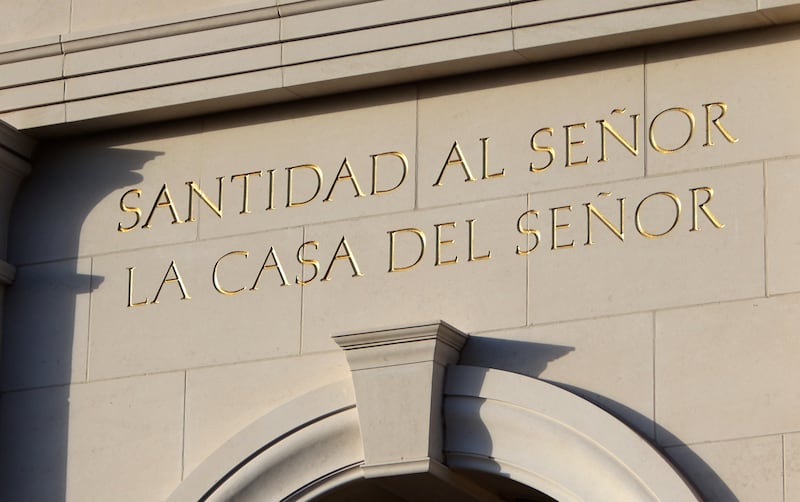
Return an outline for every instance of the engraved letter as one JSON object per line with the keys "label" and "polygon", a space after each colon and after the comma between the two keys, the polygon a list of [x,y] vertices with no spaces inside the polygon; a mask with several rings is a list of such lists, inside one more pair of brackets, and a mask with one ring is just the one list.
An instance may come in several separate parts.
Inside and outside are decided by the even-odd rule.
{"label": "engraved letter", "polygon": [[[260,270],[253,285],[250,289],[253,290],[257,290],[259,281],[264,270],[275,268],[278,272],[282,281],[281,286],[288,286],[289,284],[287,281],[285,273],[276,253],[275,252],[273,247],[271,246],[267,254]],[[271,256],[273,260],[273,264],[268,264],[268,263]]]}
{"label": "engraved letter", "polygon": [[[354,197],[363,197],[364,195],[354,174],[347,158],[345,158],[339,169],[327,196],[322,202],[327,202],[331,201],[333,192],[339,180],[345,180],[349,179],[353,185],[356,193],[355,193]],[[342,171],[346,169],[347,173],[346,175],[342,175]]]}
{"label": "engraved letter", "polygon": [[552,208],[550,208],[552,219],[552,245],[551,249],[553,250],[565,248],[570,248],[574,246],[574,239],[567,244],[558,244],[557,237],[557,230],[561,228],[570,228],[570,223],[562,224],[557,224],[557,212],[560,210],[566,210],[571,212],[573,206],[569,205],[570,206],[563,206]]}
{"label": "engraved letter", "polygon": [[453,264],[455,264],[459,261],[457,256],[450,260],[441,260],[441,249],[442,245],[449,245],[454,243],[454,240],[442,240],[442,227],[456,227],[456,222],[446,222],[448,223],[435,224],[436,232],[436,241],[435,266]]}
{"label": "engraved letter", "polygon": [[[391,192],[400,187],[406,178],[409,169],[408,160],[402,152],[396,151],[392,151],[371,155],[372,161],[372,188],[371,195],[378,195]],[[378,167],[378,159],[386,156],[393,156],[400,159],[403,168],[402,175],[397,183],[393,187],[386,189],[377,189]]]}
{"label": "engraved letter", "polygon": [[[608,122],[605,119],[596,121],[601,125],[601,156],[598,162],[606,162],[608,159],[606,149],[606,132],[610,132],[614,138],[635,156],[638,156],[639,150],[639,113],[631,116],[633,120],[634,138],[634,144],[632,145],[620,135],[616,129]],[[611,114],[625,114],[626,108],[612,110]]]}
{"label": "engraved letter", "polygon": [[[286,207],[295,207],[307,204],[317,196],[322,186],[323,174],[319,166],[312,164],[304,164],[286,168],[288,178],[287,181],[287,203]],[[299,202],[293,200],[293,174],[295,169],[310,169],[315,175],[317,185],[313,195],[304,201]]]}
{"label": "engraved letter", "polygon": [[[695,128],[695,118],[691,111],[682,107],[674,107],[661,111],[652,121],[649,128],[649,140],[651,145],[657,152],[667,154],[676,152],[686,146],[693,136]],[[676,111],[686,116],[690,126],[688,135],[685,141],[677,147],[672,149],[662,147],[657,142],[655,138],[655,129],[656,121],[663,115],[671,111]]]}
{"label": "engraved letter", "polygon": [[[711,128],[712,124],[719,130],[728,142],[735,143],[739,141],[738,138],[733,137],[720,122],[720,121],[727,111],[727,104],[723,102],[716,102],[714,103],[704,104],[706,111],[706,143],[702,146],[713,146],[714,144],[712,138]],[[720,109],[719,117],[712,119],[711,116],[711,108],[715,106]]]}
{"label": "engraved letter", "polygon": [[[173,260],[169,266],[153,300],[151,304],[158,304],[158,298],[163,287],[167,283],[177,283],[181,291],[182,295],[181,300],[190,300],[191,298],[187,292],[186,288],[178,270],[174,260]],[[171,271],[174,277],[169,278],[170,273]]]}
{"label": "engraved letter", "polygon": [[484,260],[487,260],[491,258],[491,251],[488,251],[485,255],[479,256],[475,256],[474,249],[474,239],[475,235],[474,228],[475,219],[469,219],[471,220],[466,220],[468,224],[469,238],[469,247],[468,262]]}
{"label": "engraved letter", "polygon": [[[456,140],[451,148],[446,161],[440,172],[439,176],[433,186],[441,186],[444,173],[447,167],[453,164],[460,164],[465,173],[466,177],[465,182],[476,181]],[[456,158],[452,158],[454,153],[456,154]]]}
{"label": "engraved letter", "polygon": [[[393,272],[409,270],[418,264],[422,259],[424,255],[426,247],[426,238],[424,233],[418,228],[405,228],[387,232],[390,238],[390,254],[389,259],[390,263],[388,272]],[[419,240],[420,248],[418,255],[415,261],[409,265],[398,267],[395,263],[395,249],[396,235],[401,232],[406,233],[412,233],[416,235]]]}
{"label": "engraved letter", "polygon": [[[363,276],[353,255],[346,238],[343,236],[336,250],[334,257],[331,261],[325,274],[321,281],[327,281],[331,280],[330,274],[334,263],[341,259],[347,259],[350,263],[353,270],[352,277],[358,277]],[[339,254],[339,250],[344,248],[345,254]]]}
{"label": "engraved letter", "polygon": [[307,245],[312,245],[314,249],[318,249],[319,243],[318,241],[306,241],[298,248],[297,255],[297,261],[304,265],[312,265],[314,271],[313,276],[306,280],[296,277],[295,282],[297,284],[303,286],[314,280],[319,273],[320,267],[319,261],[306,259],[304,256],[304,250]]}
{"label": "engraved letter", "polygon": [[220,218],[222,217],[223,185],[223,181],[224,177],[218,177],[218,203],[215,205],[194,181],[185,182],[189,189],[189,196],[188,217],[186,222],[191,222],[196,221],[193,213],[194,199],[195,192],[205,204]]}
{"label": "engraved letter", "polygon": [[556,157],[556,153],[554,148],[550,146],[541,146],[537,144],[536,137],[539,133],[546,132],[552,137],[555,129],[549,127],[538,129],[532,136],[530,143],[533,150],[539,152],[547,152],[549,156],[549,160],[547,164],[542,167],[535,167],[533,162],[530,163],[529,169],[533,172],[542,172],[552,164]]}
{"label": "engraved letter", "polygon": [[[593,214],[622,241],[624,241],[624,206],[625,198],[618,198],[619,206],[619,228],[615,227],[603,214],[601,214],[591,202],[583,204],[587,210],[587,239],[585,245],[593,245],[592,234],[592,220],[591,215]],[[607,197],[612,194],[609,192],[600,192],[597,197]]]}
{"label": "engraved letter", "polygon": [[568,167],[576,165],[583,165],[588,164],[588,155],[583,160],[572,162],[572,153],[571,149],[573,145],[582,145],[586,142],[583,140],[572,141],[572,128],[579,127],[586,130],[587,124],[585,123],[578,123],[563,126],[566,132],[566,155],[565,153],[566,160],[565,167]]}
{"label": "engraved letter", "polygon": [[[693,202],[693,224],[690,231],[698,231],[700,230],[698,222],[698,213],[697,209],[701,210],[716,228],[720,229],[726,226],[720,222],[706,206],[711,200],[713,198],[714,192],[713,188],[709,187],[699,187],[691,189]],[[706,192],[708,196],[704,202],[698,204],[697,192],[702,191]]]}
{"label": "engraved letter", "polygon": [[222,260],[227,257],[233,255],[239,255],[243,256],[247,258],[249,253],[246,251],[233,251],[224,255],[218,259],[214,266],[212,274],[213,284],[215,289],[220,293],[227,295],[234,295],[244,290],[243,286],[237,290],[227,290],[222,287],[219,282],[218,272],[219,266]]}
{"label": "engraved letter", "polygon": [[274,179],[275,169],[271,169],[267,171],[269,176],[269,201],[267,206],[264,211],[272,210],[274,207],[274,184],[275,186]]}
{"label": "engraved letter", "polygon": [[[681,202],[677,195],[671,192],[656,192],[645,197],[639,204],[635,212],[635,220],[637,231],[642,235],[648,238],[655,238],[663,236],[667,234],[675,228],[679,220],[681,213]],[[675,218],[671,226],[665,231],[659,234],[649,233],[643,229],[640,218],[640,211],[646,201],[652,197],[657,196],[658,195],[666,196],[672,200],[676,210]]]}
{"label": "engraved letter", "polygon": [[489,162],[488,145],[490,138],[486,137],[487,138],[479,138],[482,143],[483,159],[483,172],[482,179],[485,179],[504,176],[504,168],[497,172],[489,174]]}
{"label": "engraved letter", "polygon": [[[243,182],[242,208],[239,214],[250,214],[249,203],[249,196],[250,176],[254,175],[260,177],[262,176],[262,170],[232,175],[231,178],[231,182],[241,178]],[[272,205],[273,184],[272,183],[273,179],[272,174],[274,170],[270,170],[270,209]]]}
{"label": "engraved letter", "polygon": [[528,210],[520,215],[517,222],[517,228],[520,233],[524,235],[532,235],[535,239],[533,246],[526,250],[522,250],[517,244],[516,249],[516,254],[520,256],[528,255],[534,250],[536,249],[539,244],[541,236],[540,232],[534,229],[530,229],[524,226],[523,221],[528,215],[532,215],[538,219],[539,214],[538,210]]}
{"label": "engraved letter", "polygon": [[146,297],[143,301],[137,302],[133,302],[133,294],[134,282],[133,280],[135,267],[128,267],[128,300],[127,307],[136,307],[145,305],[148,303],[148,299]]}
{"label": "engraved letter", "polygon": [[[170,209],[173,219],[172,224],[177,224],[182,223],[178,215],[177,210],[173,202],[166,183],[164,184],[155,200],[154,204],[146,221],[142,228],[151,228],[150,222],[156,209],[166,207]],[[160,201],[163,195],[165,201]]]}
{"label": "engraved letter", "polygon": [[123,227],[121,221],[118,225],[118,232],[127,232],[134,229],[140,221],[142,213],[140,208],[133,206],[129,206],[125,204],[124,200],[128,195],[132,193],[136,194],[137,198],[141,198],[142,191],[138,189],[132,189],[125,192],[120,199],[120,209],[124,212],[131,212],[136,215],[136,219],[131,225],[127,227]]}

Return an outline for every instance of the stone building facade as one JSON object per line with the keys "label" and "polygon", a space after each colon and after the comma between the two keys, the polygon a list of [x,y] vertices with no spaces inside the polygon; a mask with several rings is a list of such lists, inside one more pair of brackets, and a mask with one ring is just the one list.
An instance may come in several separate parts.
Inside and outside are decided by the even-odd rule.
{"label": "stone building facade", "polygon": [[0,3],[0,298],[3,304],[0,421],[0,499],[26,501],[369,500],[687,500],[800,501],[800,264],[800,221],[792,211],[800,189],[800,103],[800,2],[791,0],[528,0],[316,0],[200,1],[44,0]]}

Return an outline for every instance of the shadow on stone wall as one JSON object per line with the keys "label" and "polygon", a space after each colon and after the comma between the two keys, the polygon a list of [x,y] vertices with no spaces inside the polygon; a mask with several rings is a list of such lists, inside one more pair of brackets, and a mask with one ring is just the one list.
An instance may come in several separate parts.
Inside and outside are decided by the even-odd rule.
{"label": "shadow on stone wall", "polygon": [[[40,144],[34,162],[34,170],[19,191],[12,216],[9,244],[9,261],[18,267],[17,276],[6,297],[2,357],[2,406],[0,410],[0,500],[58,501],[67,499],[67,478],[73,462],[86,462],[92,455],[85,455],[87,447],[92,447],[90,433],[83,424],[77,431],[70,423],[71,383],[86,382],[88,370],[90,293],[101,285],[104,278],[92,274],[90,258],[80,258],[80,239],[86,217],[100,201],[116,190],[140,182],[143,178],[137,171],[162,152],[112,148],[113,140],[72,140]],[[70,440],[76,436],[84,454],[80,459],[70,457]],[[91,468],[81,464],[80,471],[91,472]],[[114,445],[96,445],[106,449]]]}
{"label": "shadow on stone wall", "polygon": [[[648,417],[611,398],[583,388],[540,377],[550,363],[560,358],[568,356],[576,348],[567,346],[476,336],[471,336],[462,352],[459,364],[479,366],[516,373],[543,380],[581,397],[599,407],[627,425],[647,441],[673,464],[706,501],[730,502],[739,500],[727,485],[702,458],[697,455],[675,435]],[[639,428],[646,423],[649,429],[645,432]],[[486,441],[491,442],[487,431],[483,431]]]}

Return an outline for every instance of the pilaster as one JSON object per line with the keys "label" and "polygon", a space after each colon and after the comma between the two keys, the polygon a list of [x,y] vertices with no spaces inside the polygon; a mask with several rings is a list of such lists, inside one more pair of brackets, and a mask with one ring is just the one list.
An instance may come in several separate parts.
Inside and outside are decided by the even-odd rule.
{"label": "pilaster", "polygon": [[34,147],[34,141],[0,120],[0,341],[2,341],[3,307],[6,288],[12,284],[15,276],[15,267],[7,261],[8,235],[10,216],[14,200],[21,181],[30,173],[31,167],[30,161]]}

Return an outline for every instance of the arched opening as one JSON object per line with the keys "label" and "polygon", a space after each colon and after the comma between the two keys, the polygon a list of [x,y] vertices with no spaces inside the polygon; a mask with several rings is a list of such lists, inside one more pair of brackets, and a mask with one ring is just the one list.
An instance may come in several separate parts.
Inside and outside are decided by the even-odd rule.
{"label": "arched opening", "polygon": [[513,501],[517,502],[606,500],[638,502],[649,501],[698,501],[698,497],[680,474],[654,447],[619,420],[583,398],[541,380],[506,371],[455,364],[467,336],[442,322],[338,337],[337,343],[346,351],[353,378],[315,390],[262,417],[228,441],[188,477],[173,494],[168,502],[211,501],[318,500],[324,502],[381,500],[394,501]]}
{"label": "arched opening", "polygon": [[[495,496],[495,500],[531,501],[608,500],[698,500],[697,496],[671,464],[631,429],[593,404],[558,387],[522,375],[477,367],[451,366],[448,373],[444,396],[444,413],[446,428],[445,463],[456,484],[465,482]],[[176,490],[168,501],[279,500],[318,500],[326,502],[344,500],[405,500],[387,489],[383,479],[365,478],[362,468],[364,457],[355,399],[350,381],[343,381],[313,391],[268,414],[234,436],[204,462]],[[409,489],[414,489],[412,477],[396,478]],[[454,491],[454,500],[465,500],[464,492]],[[430,500],[448,500],[438,496]]]}
{"label": "arched opening", "polygon": [[[413,480],[409,480],[407,488],[408,493],[405,495],[386,489],[378,480],[361,478],[335,488],[325,493],[318,495],[312,499],[319,502],[372,502],[377,501],[398,502],[427,500],[436,501],[460,501],[464,500],[462,491],[448,488],[441,492],[435,493],[427,492],[421,498],[419,493],[426,488],[417,483],[416,487]],[[510,502],[553,502],[554,499],[530,487],[515,481],[510,478],[484,472],[464,470],[453,472],[457,477],[466,479],[482,488],[485,492],[494,496],[496,500]]]}

